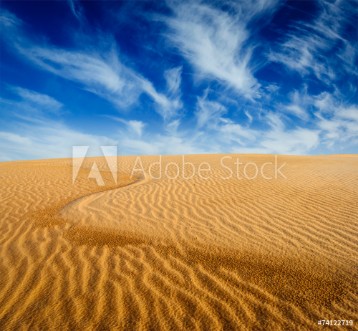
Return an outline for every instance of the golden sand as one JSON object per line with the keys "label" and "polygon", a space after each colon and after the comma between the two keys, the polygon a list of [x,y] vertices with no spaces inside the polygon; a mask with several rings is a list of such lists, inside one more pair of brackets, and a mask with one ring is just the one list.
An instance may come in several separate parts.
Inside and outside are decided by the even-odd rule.
{"label": "golden sand", "polygon": [[[207,179],[196,176],[190,179],[154,178],[148,175],[149,165],[159,159],[154,156],[141,158],[147,173],[131,176],[136,157],[119,157],[119,182],[115,183],[103,158],[87,159],[76,181],[72,184],[72,164],[70,159],[0,163],[0,330],[317,330],[326,329],[317,324],[318,320],[355,320],[350,329],[357,329],[358,321],[357,267],[358,245],[358,156],[319,156],[313,157],[279,156],[279,162],[285,163],[284,176],[270,180],[260,177],[253,179],[235,177],[224,179],[227,175],[220,162],[222,155],[186,155],[186,161],[198,166],[202,162],[208,162],[213,169]],[[88,179],[89,168],[95,160],[99,166],[106,186],[98,186],[94,179]],[[254,162],[259,166],[274,159],[271,155],[240,155],[240,162]],[[181,156],[163,157],[163,165],[173,162],[181,165]],[[153,167],[154,174],[160,175],[159,167]]]}

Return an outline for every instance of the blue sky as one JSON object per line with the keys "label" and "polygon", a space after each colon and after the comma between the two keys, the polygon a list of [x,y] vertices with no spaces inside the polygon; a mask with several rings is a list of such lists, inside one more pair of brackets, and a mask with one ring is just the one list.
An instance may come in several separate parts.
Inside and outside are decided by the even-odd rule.
{"label": "blue sky", "polygon": [[34,159],[72,156],[72,145],[88,145],[94,155],[100,145],[118,145],[119,154],[247,153],[312,154],[358,153],[358,50],[357,41],[358,1],[286,1],[268,0],[246,1],[81,1],[64,1],[2,1],[0,20],[1,37],[0,78],[0,160]]}

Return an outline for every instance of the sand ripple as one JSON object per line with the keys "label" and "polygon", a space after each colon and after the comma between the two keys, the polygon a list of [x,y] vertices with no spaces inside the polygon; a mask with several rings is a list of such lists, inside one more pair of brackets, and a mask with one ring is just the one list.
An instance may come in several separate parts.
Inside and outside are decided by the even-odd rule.
{"label": "sand ripple", "polygon": [[[186,157],[192,163],[209,162],[213,170],[209,179],[153,179],[148,174],[149,166],[157,157],[142,158],[147,174],[129,177],[135,157],[120,158],[119,184],[115,184],[103,160],[98,159],[106,185],[101,187],[87,177],[91,159],[85,166],[76,182],[72,184],[71,159],[0,163],[0,330],[276,330],[308,330],[323,329],[316,324],[319,319],[353,319],[358,324],[357,266],[358,230],[358,156],[299,157],[281,156],[280,160],[287,163],[284,177],[276,180],[221,179],[226,174],[220,165],[220,155]],[[272,156],[240,156],[242,162],[254,161],[259,165],[272,160]],[[181,162],[179,157],[164,157],[164,163]]]}

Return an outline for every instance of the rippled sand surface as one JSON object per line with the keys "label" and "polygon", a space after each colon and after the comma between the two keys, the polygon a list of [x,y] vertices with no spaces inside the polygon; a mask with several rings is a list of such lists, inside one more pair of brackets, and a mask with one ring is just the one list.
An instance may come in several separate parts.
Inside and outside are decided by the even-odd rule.
{"label": "rippled sand surface", "polygon": [[[166,176],[158,164],[150,168],[151,163],[159,161],[157,156],[141,157],[145,172],[130,173],[136,164],[136,157],[118,157],[118,182],[115,183],[104,158],[86,159],[76,181],[72,184],[72,160],[66,159],[0,163],[0,330],[320,330],[328,328],[317,325],[320,319],[355,320],[351,329],[357,329],[358,321],[357,267],[358,243],[358,156],[320,156],[312,157],[278,156],[279,163],[285,163],[284,176],[269,180],[259,176],[255,179],[233,176],[220,163],[223,155],[193,155],[184,157],[196,167],[206,161],[212,169],[207,179],[198,177],[173,179],[177,168],[168,165]],[[224,163],[231,166],[238,156],[243,163],[253,162],[259,167],[275,158],[270,155],[230,155]],[[182,157],[169,156],[162,159],[162,168],[171,162],[178,164],[182,174],[190,175],[191,166],[182,167]],[[95,180],[87,178],[93,162],[99,165],[105,186],[98,186]],[[255,175],[253,166],[247,168],[249,177]],[[266,167],[266,178],[274,174],[270,167]]]}

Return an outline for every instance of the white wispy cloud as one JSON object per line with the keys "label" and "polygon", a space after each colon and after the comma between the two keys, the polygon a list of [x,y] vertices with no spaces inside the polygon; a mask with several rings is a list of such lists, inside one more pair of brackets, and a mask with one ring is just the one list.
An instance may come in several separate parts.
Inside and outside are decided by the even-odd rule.
{"label": "white wispy cloud", "polygon": [[176,96],[180,95],[181,84],[182,66],[180,66],[173,68],[169,69],[164,72],[164,76],[167,84],[167,89],[170,94]]}
{"label": "white wispy cloud", "polygon": [[0,15],[0,27],[5,28],[13,29],[22,25],[22,21],[15,15],[7,10],[3,8],[1,8]]}
{"label": "white wispy cloud", "polygon": [[171,134],[176,134],[178,131],[179,127],[181,123],[180,119],[175,119],[166,124],[165,129],[165,131]]}
{"label": "white wispy cloud", "polygon": [[12,90],[21,97],[23,101],[27,102],[35,106],[40,106],[41,108],[53,113],[57,113],[63,106],[63,104],[54,98],[48,95],[31,90],[16,86],[13,86],[9,88]]}
{"label": "white wispy cloud", "polygon": [[[349,106],[347,107],[339,110],[339,111],[337,115],[342,118],[356,122],[358,122],[358,106]],[[357,133],[358,135],[358,132]]]}
{"label": "white wispy cloud", "polygon": [[7,88],[10,91],[17,97],[14,98],[0,98],[0,103],[2,110],[11,116],[15,117],[19,119],[24,118],[28,119],[28,121],[36,121],[37,118],[45,118],[50,115],[55,116],[61,115],[63,110],[64,106],[61,102],[50,96],[46,94],[41,93],[21,87],[8,85]]}
{"label": "white wispy cloud", "polygon": [[[303,120],[311,113],[310,125],[313,131],[319,133],[319,144],[329,147],[328,150],[341,149],[342,145],[348,148],[353,148],[358,146],[358,108],[356,104],[351,104],[345,100],[345,98],[337,89],[331,93],[325,91],[315,95],[310,95],[305,88],[294,92],[294,97],[291,96],[292,103],[289,107],[296,104],[302,107],[303,115]],[[306,138],[302,135],[302,141]],[[288,136],[285,141],[290,138]],[[309,132],[306,136],[309,137]],[[306,132],[301,130],[300,132]]]}
{"label": "white wispy cloud", "polygon": [[261,6],[257,6],[253,2],[251,6],[240,7],[240,10],[232,13],[226,12],[203,3],[194,1],[195,2],[182,2],[171,3],[170,6],[173,12],[173,16],[164,18],[164,22],[168,25],[169,31],[166,36],[179,50],[194,68],[197,72],[199,78],[208,78],[220,81],[225,85],[232,87],[246,97],[250,98],[254,95],[260,85],[255,78],[253,72],[250,62],[252,55],[252,46],[247,45],[250,33],[247,27],[249,20],[261,11],[266,11],[269,7],[271,8],[274,1],[259,1]]}
{"label": "white wispy cloud", "polygon": [[5,12],[0,21],[2,28],[6,34],[5,41],[27,60],[44,70],[68,80],[78,83],[80,87],[109,101],[119,109],[124,110],[136,103],[141,94],[147,94],[156,104],[155,110],[165,119],[172,118],[181,107],[180,94],[180,81],[181,69],[175,67],[172,73],[165,73],[165,80],[173,80],[165,93],[158,92],[153,83],[131,68],[123,64],[120,53],[111,36],[105,35],[101,36],[100,40],[108,41],[98,48],[94,47],[86,49],[63,49],[53,45],[39,46],[36,42],[29,38],[21,27],[22,23],[11,13]]}
{"label": "white wispy cloud", "polygon": [[68,3],[71,11],[73,14],[78,20],[78,21],[82,22],[84,18],[83,11],[83,10],[78,0],[67,0]]}
{"label": "white wispy cloud", "polygon": [[[227,1],[218,6],[197,1],[189,3],[171,2],[172,16],[160,17],[168,26],[166,37],[180,52],[195,70],[193,80],[210,80],[210,86],[221,87],[212,92],[209,88],[195,100],[196,104],[186,108],[183,103],[187,85],[182,83],[184,67],[176,66],[162,71],[160,79],[166,84],[160,89],[128,63],[111,37],[100,33],[101,45],[96,44],[96,38],[86,37],[93,44],[64,49],[41,40],[42,36],[29,36],[22,21],[8,11],[0,11],[1,38],[25,60],[41,69],[71,82],[79,88],[90,92],[111,103],[121,111],[137,105],[143,94],[154,102],[149,106],[163,118],[162,128],[153,130],[145,120],[112,117],[118,124],[118,129],[105,135],[88,134],[72,127],[61,120],[61,111],[67,105],[49,95],[21,87],[12,87],[8,90],[17,96],[13,98],[0,98],[0,104],[6,115],[6,128],[0,129],[0,160],[71,156],[72,145],[89,145],[93,149],[102,145],[118,145],[121,154],[155,154],[214,153],[218,152],[304,154],[316,151],[318,146],[324,146],[326,152],[336,151],[342,146],[352,149],[358,147],[358,110],[356,101],[357,86],[347,84],[346,94],[342,94],[336,84],[316,94],[310,94],[306,85],[288,92],[284,97],[277,84],[260,84],[255,77],[253,52],[255,45],[251,38],[256,28],[254,22],[263,15],[268,19],[277,6],[277,1],[261,0],[255,2]],[[344,70],[355,75],[356,47],[343,39],[341,31],[347,21],[344,15],[349,5],[335,1],[331,2],[319,2],[321,12],[311,23],[298,23],[270,55],[272,61],[280,62],[303,75],[312,73],[324,81],[332,80]],[[82,11],[76,0],[68,0],[74,16],[83,23]],[[325,55],[337,42],[341,46],[332,56],[333,60]],[[243,121],[235,120],[231,114],[235,112],[242,114]],[[246,103],[240,105],[241,96],[247,97]],[[334,66],[339,59],[341,66],[337,71]],[[261,99],[254,99],[260,93]]]}
{"label": "white wispy cloud", "polygon": [[284,154],[304,154],[310,151],[314,148],[318,146],[319,140],[319,130],[318,130],[299,127],[294,129],[274,129],[266,133],[264,133],[263,138],[260,144],[262,147],[275,153]]}
{"label": "white wispy cloud", "polygon": [[172,98],[163,93],[158,92],[151,82],[131,69],[122,64],[119,58],[118,51],[113,47],[110,52],[101,54],[94,52],[67,51],[56,48],[34,48],[26,50],[30,59],[41,67],[59,76],[82,84],[83,88],[109,101],[121,110],[128,108],[134,104],[142,93],[147,94],[155,103],[157,112],[165,119],[174,115],[181,105],[179,98]]}
{"label": "white wispy cloud", "polygon": [[244,126],[229,119],[222,119],[222,124],[218,127],[219,139],[221,140],[221,144],[231,144],[233,149],[242,147],[246,145],[253,145],[256,140],[257,136],[256,136],[258,132],[249,128]]}
{"label": "white wispy cloud", "polygon": [[110,118],[125,125],[129,132],[131,135],[131,133],[137,135],[135,136],[141,137],[144,129],[146,125],[144,122],[136,120],[127,120],[120,118],[111,116],[107,116]]}
{"label": "white wispy cloud", "polygon": [[128,107],[134,103],[142,92],[139,82],[141,78],[134,72],[122,64],[119,59],[117,51],[114,45],[109,51],[100,53],[93,51],[86,52],[82,51],[71,51],[49,46],[45,48],[33,46],[27,47],[19,49],[25,54],[26,53],[28,59],[43,69],[69,80],[79,83],[82,88],[99,96],[109,101],[121,109]]}
{"label": "white wispy cloud", "polygon": [[195,139],[189,139],[186,137],[182,137],[170,135],[162,134],[152,135],[144,140],[128,137],[124,137],[118,141],[119,148],[123,153],[128,154],[145,154],[149,155],[172,154],[195,154],[209,152],[214,150],[211,148],[209,149],[205,146],[201,147]]}
{"label": "white wispy cloud", "polygon": [[126,122],[127,126],[139,136],[141,136],[144,128],[145,127],[145,123],[141,121],[134,120],[130,120]]}
{"label": "white wispy cloud", "polygon": [[316,113],[318,127],[321,129],[322,143],[328,146],[332,147],[341,148],[343,143],[345,147],[352,146],[358,147],[358,107],[353,105],[341,105],[336,108],[329,114],[325,114],[321,112]]}
{"label": "white wispy cloud", "polygon": [[354,19],[352,14],[355,10],[354,6],[354,2],[337,0],[331,2],[322,0],[317,2],[319,13],[311,22],[299,22],[291,28],[291,31],[284,36],[282,42],[277,49],[273,49],[269,54],[269,59],[274,62],[280,62],[289,68],[298,72],[303,76],[310,74],[314,74],[317,78],[323,81],[328,82],[337,78],[337,71],[335,66],[340,66],[351,73],[357,72],[354,64],[357,54],[356,49],[350,45],[350,42],[344,38],[344,29],[350,24],[354,24]]}
{"label": "white wispy cloud", "polygon": [[[214,136],[219,143],[220,149],[226,148],[229,152],[242,153],[258,153],[293,154],[305,154],[310,152],[318,145],[320,138],[319,136],[320,132],[318,129],[309,129],[298,126],[293,128],[288,128],[280,118],[274,114],[268,113],[266,119],[270,124],[270,128],[265,130],[259,130],[246,127],[229,119],[217,128],[217,135]],[[210,136],[208,139],[212,139]]]}
{"label": "white wispy cloud", "polygon": [[306,94],[299,93],[298,91],[293,91],[290,96],[290,103],[287,105],[285,107],[288,112],[302,119],[306,120],[308,119],[308,115],[309,113],[307,107],[308,107],[307,103],[306,98],[305,99]]}
{"label": "white wispy cloud", "polygon": [[[269,153],[292,154],[306,154],[315,149],[320,142],[330,148],[343,142],[351,143],[358,140],[358,107],[339,105],[333,114],[322,111],[316,107],[316,121],[310,129],[297,125],[293,127],[285,125],[286,119],[277,113],[267,112],[263,115],[263,120],[268,123],[267,129],[254,129],[234,121],[226,116],[227,112],[224,106],[206,99],[205,95],[198,99],[198,109],[202,114],[197,118],[198,122],[201,115],[204,119],[201,126],[185,128],[178,130],[180,119],[173,120],[166,125],[167,131],[157,133],[143,130],[146,125],[143,121],[135,120],[126,120],[117,117],[111,118],[124,125],[125,129],[110,133],[108,137],[83,133],[71,128],[62,122],[40,117],[21,117],[16,119],[13,132],[1,130],[0,134],[1,160],[28,158],[55,157],[71,157],[72,145],[89,145],[94,152],[100,145],[117,145],[121,154],[162,154],[205,153],[230,152],[235,153]],[[311,100],[313,104],[317,97],[313,96]],[[213,107],[209,112],[206,107]]]}
{"label": "white wispy cloud", "polygon": [[197,125],[199,129],[205,127],[216,127],[221,119],[223,114],[224,115],[227,111],[225,107],[219,103],[214,101],[210,101],[206,99],[206,95],[202,97],[198,98],[197,103],[196,117],[197,121]]}
{"label": "white wispy cloud", "polygon": [[46,121],[37,121],[37,124],[21,123],[17,123],[18,132],[0,131],[0,160],[3,161],[21,159],[48,158],[71,157],[72,153],[72,146],[81,145],[91,146],[91,155],[99,155],[99,146],[116,145],[116,140],[102,136],[83,133],[73,129],[62,123],[51,121],[47,119]]}
{"label": "white wispy cloud", "polygon": [[[176,72],[174,71],[176,82],[173,81],[168,84],[168,76],[165,77],[168,85],[167,89],[167,93],[161,93],[156,90],[151,82],[145,79],[141,78],[139,79],[139,83],[148,96],[149,95],[156,104],[155,110],[162,116],[164,120],[168,120],[172,118],[177,115],[182,106],[180,91],[180,78],[181,70]],[[173,84],[177,84],[179,86],[174,86]],[[169,78],[173,80],[173,76]]]}
{"label": "white wispy cloud", "polygon": [[99,155],[100,151],[99,147],[106,145],[116,145],[116,140],[110,137],[82,132],[71,127],[62,121],[61,117],[62,113],[58,111],[64,106],[61,102],[45,94],[35,91],[16,86],[10,86],[9,90],[16,93],[20,100],[9,99],[4,98],[0,99],[0,103],[2,110],[7,114],[6,123],[7,130],[5,128],[0,129],[0,161],[42,158],[48,158],[71,157],[72,150],[72,146],[81,145],[86,145],[91,147],[90,155]]}
{"label": "white wispy cloud", "polygon": [[330,93],[326,92],[323,92],[313,98],[312,102],[314,107],[320,112],[325,114],[329,114],[334,112],[337,105],[337,101],[335,99]]}
{"label": "white wispy cloud", "polygon": [[198,98],[196,115],[197,119],[197,126],[201,133],[200,140],[206,140],[211,146],[218,146],[219,150],[226,150],[232,152],[249,152],[293,154],[304,154],[314,149],[319,144],[320,138],[320,128],[305,128],[297,125],[293,127],[287,127],[282,116],[277,113],[270,112],[266,112],[263,116],[262,120],[268,124],[268,129],[255,129],[236,122],[225,116],[228,110],[220,103],[207,100],[207,94],[202,97]]}

